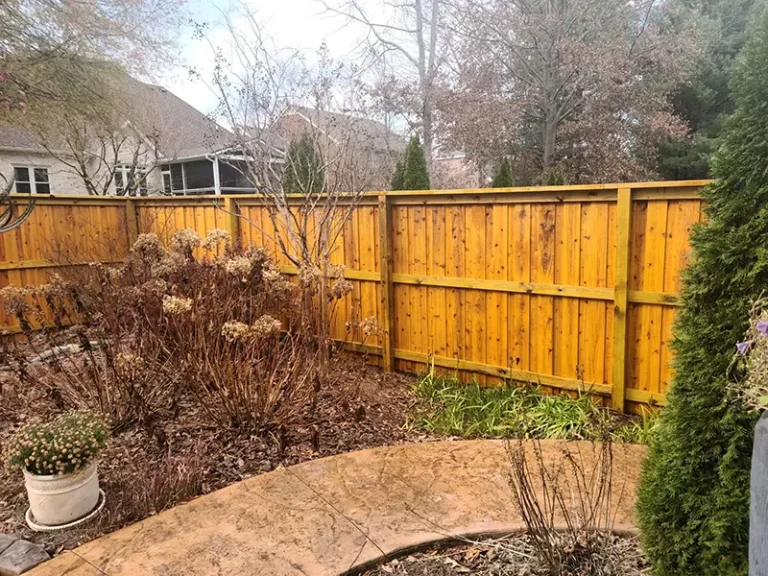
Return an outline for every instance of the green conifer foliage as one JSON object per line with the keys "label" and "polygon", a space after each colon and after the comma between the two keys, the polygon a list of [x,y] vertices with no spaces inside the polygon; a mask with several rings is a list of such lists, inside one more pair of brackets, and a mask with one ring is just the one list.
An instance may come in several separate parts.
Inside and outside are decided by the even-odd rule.
{"label": "green conifer foliage", "polygon": [[425,155],[419,140],[418,136],[413,136],[406,149],[404,165],[403,186],[403,190],[430,190],[430,180]]}
{"label": "green conifer foliage", "polygon": [[735,64],[732,86],[737,107],[723,135],[722,145],[713,158],[712,171],[717,180],[703,191],[708,223],[695,227],[691,241],[694,252],[684,280],[682,304],[674,330],[674,376],[659,430],[643,469],[638,497],[638,516],[646,550],[656,576],[747,575],[749,480],[754,418],[727,390],[731,360],[746,328],[750,300],[758,297],[768,286],[768,78],[768,17],[763,13],[756,20],[752,35]]}
{"label": "green conifer foliage", "polygon": [[391,185],[391,190],[404,190],[404,171],[405,167],[403,159],[398,159],[396,166],[395,171],[392,178]]}
{"label": "green conifer foliage", "polygon": [[325,182],[325,175],[322,159],[312,139],[308,134],[290,142],[286,158],[283,185],[284,190],[289,193],[317,194],[324,190]]}
{"label": "green conifer foliage", "polygon": [[507,158],[505,156],[500,163],[497,173],[494,176],[491,186],[494,188],[499,188],[514,187],[515,183],[512,175],[510,166]]}

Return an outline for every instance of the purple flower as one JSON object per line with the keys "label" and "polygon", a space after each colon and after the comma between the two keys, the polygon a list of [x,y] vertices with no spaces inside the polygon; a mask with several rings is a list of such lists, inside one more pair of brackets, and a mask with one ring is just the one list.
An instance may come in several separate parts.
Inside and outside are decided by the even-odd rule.
{"label": "purple flower", "polygon": [[768,335],[768,320],[761,320],[756,323],[756,328],[759,333],[764,336]]}
{"label": "purple flower", "polygon": [[746,341],[742,342],[736,344],[737,348],[739,354],[744,355],[749,349],[751,345],[751,341]]}

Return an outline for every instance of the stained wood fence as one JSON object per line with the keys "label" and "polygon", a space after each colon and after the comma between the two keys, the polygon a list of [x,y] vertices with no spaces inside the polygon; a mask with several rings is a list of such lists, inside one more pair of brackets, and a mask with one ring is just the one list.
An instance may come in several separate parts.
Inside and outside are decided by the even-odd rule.
{"label": "stained wood fence", "polygon": [[[690,228],[702,218],[699,189],[706,181],[556,187],[374,193],[366,195],[353,212],[331,259],[347,266],[346,276],[354,285],[354,293],[343,301],[334,321],[333,336],[375,356],[386,369],[418,372],[430,365],[490,384],[504,378],[533,383],[554,389],[588,390],[608,398],[615,409],[636,408],[642,404],[663,405],[671,374],[669,345],[683,269],[688,261]],[[203,235],[212,228],[227,228],[244,243],[258,244],[273,254],[286,273],[296,273],[287,258],[276,249],[271,219],[259,199],[249,196],[201,197],[97,198],[72,196],[41,198],[31,218],[19,230],[0,236],[0,286],[42,284],[61,267],[122,260],[138,233],[152,231],[167,239],[176,229],[191,228]],[[383,332],[365,339],[358,322],[373,317]],[[15,319],[0,311],[0,326],[18,331]]]}

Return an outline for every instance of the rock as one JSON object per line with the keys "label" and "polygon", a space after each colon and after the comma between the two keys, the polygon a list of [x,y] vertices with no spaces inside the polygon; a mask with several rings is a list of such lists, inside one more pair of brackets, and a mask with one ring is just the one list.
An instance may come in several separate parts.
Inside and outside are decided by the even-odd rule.
{"label": "rock", "polygon": [[18,540],[18,537],[11,535],[4,534],[0,534],[0,555],[15,542]]}
{"label": "rock", "polygon": [[15,540],[0,556],[0,576],[17,576],[31,569],[41,563],[50,559],[49,555],[41,546],[22,540]]}

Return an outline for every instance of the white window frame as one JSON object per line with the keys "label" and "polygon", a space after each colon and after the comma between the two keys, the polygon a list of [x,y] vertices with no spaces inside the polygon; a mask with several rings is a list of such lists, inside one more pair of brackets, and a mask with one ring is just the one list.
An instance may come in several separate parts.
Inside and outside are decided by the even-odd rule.
{"label": "white window frame", "polygon": [[[139,195],[148,195],[148,181],[147,183],[148,172],[147,167],[138,165],[134,166],[128,164],[119,164],[115,166],[114,177],[115,191],[116,195],[124,195],[124,192],[128,178],[133,170],[134,177],[143,176],[142,183],[138,185],[137,191]],[[119,173],[122,182],[122,186],[118,186],[117,178]]]}
{"label": "white window frame", "polygon": [[[27,170],[27,180],[22,180],[22,183],[29,184],[31,193],[36,194],[51,194],[51,189],[50,172],[48,166],[34,165],[23,165],[11,164],[14,171],[14,192],[19,193],[18,188],[19,180],[16,179],[16,169],[23,169]],[[45,182],[38,182],[35,177],[35,170],[44,170],[48,180]],[[38,192],[37,188],[39,184],[47,184],[48,188],[48,192]],[[25,194],[27,192],[20,192]]]}

